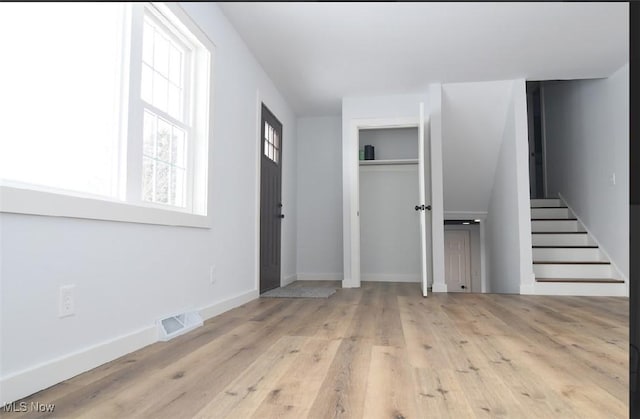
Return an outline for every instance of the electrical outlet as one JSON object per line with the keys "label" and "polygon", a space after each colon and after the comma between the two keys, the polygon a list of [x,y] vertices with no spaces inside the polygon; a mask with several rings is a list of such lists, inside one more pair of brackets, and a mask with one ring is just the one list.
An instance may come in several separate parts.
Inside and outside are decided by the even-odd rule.
{"label": "electrical outlet", "polygon": [[615,172],[611,174],[609,178],[610,185],[616,185],[616,176]]}
{"label": "electrical outlet", "polygon": [[215,272],[216,266],[211,264],[209,272],[209,276],[210,284],[213,285],[215,284],[216,280]]}
{"label": "electrical outlet", "polygon": [[74,293],[75,285],[65,285],[60,287],[59,292],[59,318],[75,315],[75,308]]}

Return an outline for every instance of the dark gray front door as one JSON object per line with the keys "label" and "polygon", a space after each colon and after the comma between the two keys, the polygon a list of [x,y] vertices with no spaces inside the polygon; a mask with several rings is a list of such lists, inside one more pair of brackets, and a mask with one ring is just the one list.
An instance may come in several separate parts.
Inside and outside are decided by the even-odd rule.
{"label": "dark gray front door", "polygon": [[263,103],[262,107],[261,150],[261,190],[260,213],[260,293],[280,286],[281,262],[281,225],[283,216],[282,212],[281,189],[282,159],[282,125]]}

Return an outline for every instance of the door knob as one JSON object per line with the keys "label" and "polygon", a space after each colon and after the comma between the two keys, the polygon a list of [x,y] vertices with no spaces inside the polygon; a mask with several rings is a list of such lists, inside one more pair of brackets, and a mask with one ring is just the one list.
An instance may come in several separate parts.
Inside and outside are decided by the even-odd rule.
{"label": "door knob", "polygon": [[431,205],[426,205],[428,206],[422,205],[416,205],[415,208],[416,211],[422,210],[424,211],[425,209],[430,211],[432,209]]}
{"label": "door knob", "polygon": [[461,285],[461,288],[464,289],[467,287],[465,285]]}

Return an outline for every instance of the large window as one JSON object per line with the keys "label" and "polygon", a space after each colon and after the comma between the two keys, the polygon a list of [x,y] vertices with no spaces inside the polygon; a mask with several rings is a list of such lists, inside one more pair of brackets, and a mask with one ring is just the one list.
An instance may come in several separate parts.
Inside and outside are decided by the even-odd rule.
{"label": "large window", "polygon": [[[206,215],[208,154],[211,89],[211,59],[214,47],[179,6],[160,3],[40,3],[34,4],[0,3],[0,56],[5,57],[0,72],[0,119],[3,125],[0,140],[0,177],[4,194],[0,207],[3,211],[22,212],[10,208],[23,206],[8,201],[16,189],[89,199],[189,214]],[[28,202],[38,202],[31,195]]]}

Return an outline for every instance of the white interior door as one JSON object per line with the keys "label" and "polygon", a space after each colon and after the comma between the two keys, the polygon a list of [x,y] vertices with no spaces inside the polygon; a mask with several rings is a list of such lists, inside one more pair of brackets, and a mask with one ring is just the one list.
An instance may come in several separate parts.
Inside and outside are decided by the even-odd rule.
{"label": "white interior door", "polygon": [[469,231],[465,230],[445,230],[444,234],[445,248],[445,280],[448,292],[470,292],[470,249],[469,242],[470,240]]}
{"label": "white interior door", "polygon": [[420,103],[419,108],[419,132],[418,155],[418,175],[419,197],[419,202],[415,209],[419,212],[420,224],[420,249],[421,271],[421,283],[423,296],[427,296],[428,279],[427,274],[427,260],[426,214],[427,208],[425,200],[425,163],[424,158],[425,154],[424,123],[424,103]]}

